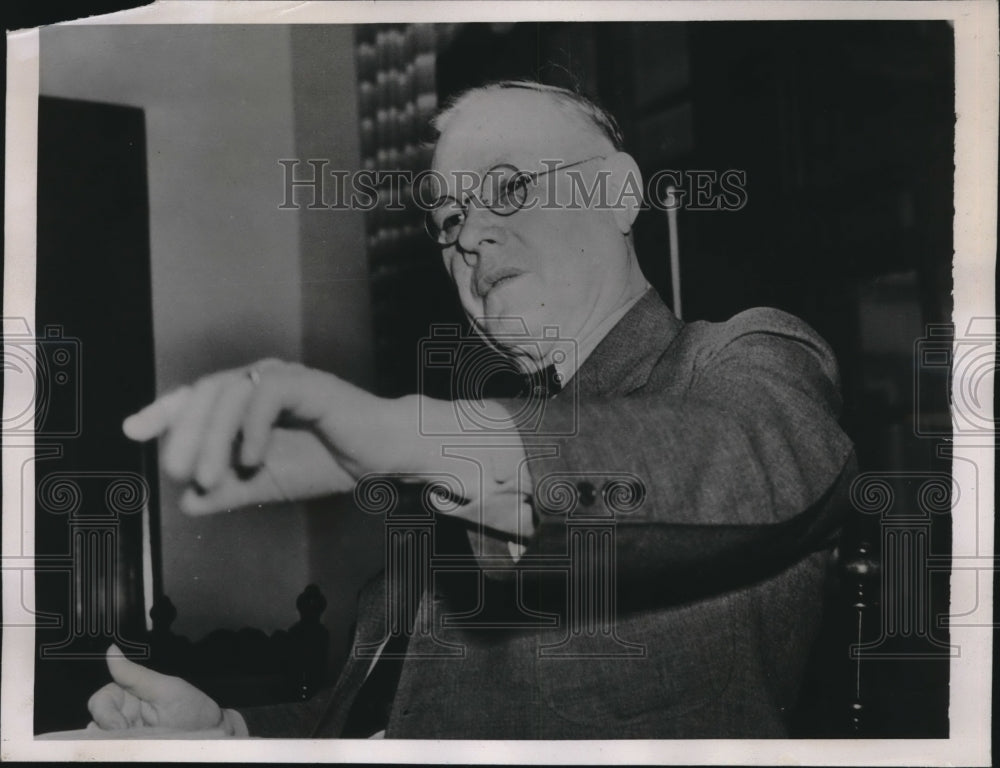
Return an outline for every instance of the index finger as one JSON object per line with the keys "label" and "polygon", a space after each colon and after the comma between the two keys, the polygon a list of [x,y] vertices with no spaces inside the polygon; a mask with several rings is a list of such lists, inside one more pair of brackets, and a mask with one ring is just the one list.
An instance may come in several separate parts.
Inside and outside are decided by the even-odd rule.
{"label": "index finger", "polygon": [[129,416],[123,422],[123,430],[126,436],[133,440],[144,441],[160,435],[173,423],[178,413],[182,410],[190,395],[191,386],[184,386],[159,398],[152,403],[136,413]]}

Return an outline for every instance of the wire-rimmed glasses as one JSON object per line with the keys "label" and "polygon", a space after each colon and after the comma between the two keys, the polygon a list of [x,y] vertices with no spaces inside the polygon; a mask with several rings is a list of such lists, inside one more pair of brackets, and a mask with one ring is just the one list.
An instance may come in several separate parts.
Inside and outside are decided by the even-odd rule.
{"label": "wire-rimmed glasses", "polygon": [[467,217],[471,201],[499,216],[507,217],[523,209],[527,202],[530,185],[536,183],[539,179],[556,171],[568,169],[596,159],[605,159],[605,156],[594,156],[575,162],[558,166],[539,172],[528,172],[507,164],[500,164],[491,168],[484,174],[476,194],[466,198],[465,202],[459,202],[455,197],[448,195],[438,197],[426,212],[424,219],[425,229],[429,237],[442,248],[450,246],[457,242]]}

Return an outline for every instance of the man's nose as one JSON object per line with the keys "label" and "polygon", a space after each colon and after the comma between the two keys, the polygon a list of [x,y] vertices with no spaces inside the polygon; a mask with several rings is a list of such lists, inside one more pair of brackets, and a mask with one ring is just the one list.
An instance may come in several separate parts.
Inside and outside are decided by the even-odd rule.
{"label": "man's nose", "polygon": [[478,205],[470,205],[464,222],[456,243],[467,264],[471,267],[482,255],[483,250],[502,244],[505,237],[502,225],[503,219],[492,212],[484,206]]}

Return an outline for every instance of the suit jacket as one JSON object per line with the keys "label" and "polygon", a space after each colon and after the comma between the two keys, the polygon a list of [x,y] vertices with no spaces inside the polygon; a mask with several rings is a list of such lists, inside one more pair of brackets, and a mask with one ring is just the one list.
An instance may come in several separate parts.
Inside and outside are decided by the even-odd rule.
{"label": "suit jacket", "polygon": [[[410,638],[386,737],[487,739],[781,737],[795,702],[804,665],[821,617],[822,589],[832,538],[841,522],[855,469],[853,447],[837,424],[840,406],[837,366],[828,346],[802,322],[773,308],[748,310],[723,323],[681,323],[650,290],[595,349],[564,392],[545,402],[540,418],[520,431],[530,461],[537,528],[516,570],[488,570],[499,561],[479,554],[478,568],[456,566],[434,577],[418,603],[417,632]],[[337,736],[371,662],[354,652],[334,689],[304,704],[242,710],[252,734],[268,736]],[[369,647],[385,636],[386,581],[379,578],[362,593],[354,649]],[[446,540],[450,521],[438,527]]]}

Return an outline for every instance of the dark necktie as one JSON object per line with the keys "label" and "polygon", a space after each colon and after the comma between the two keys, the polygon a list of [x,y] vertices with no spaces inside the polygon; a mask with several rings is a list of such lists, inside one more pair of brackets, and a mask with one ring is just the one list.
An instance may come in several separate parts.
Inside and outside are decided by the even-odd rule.
{"label": "dark necktie", "polygon": [[529,398],[547,398],[558,394],[562,389],[563,382],[562,377],[554,365],[550,364],[540,371],[536,371],[522,376],[522,385],[521,396]]}
{"label": "dark necktie", "polygon": [[482,392],[476,393],[479,397],[492,398],[549,398],[562,390],[562,381],[554,365],[550,365],[541,370],[528,373],[518,373],[511,370],[500,370],[493,373],[482,383]]}

